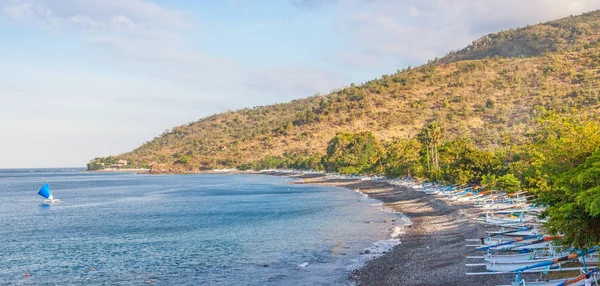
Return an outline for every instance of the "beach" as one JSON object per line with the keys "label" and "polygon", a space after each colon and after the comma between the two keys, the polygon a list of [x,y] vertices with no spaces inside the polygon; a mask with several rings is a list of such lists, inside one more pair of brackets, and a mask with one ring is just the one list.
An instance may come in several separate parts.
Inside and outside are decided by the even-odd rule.
{"label": "beach", "polygon": [[465,267],[466,256],[471,249],[466,246],[466,239],[477,238],[485,233],[486,226],[473,220],[480,213],[469,202],[448,202],[411,188],[392,185],[383,180],[372,180],[329,178],[322,174],[293,174],[282,172],[261,172],[262,174],[286,176],[302,179],[295,184],[310,184],[338,186],[358,191],[383,202],[385,208],[408,215],[413,226],[407,227],[400,244],[384,255],[370,261],[361,269],[354,271],[349,279],[360,285],[507,285],[515,278],[511,275],[494,275],[466,276],[466,272],[482,271],[482,268]]}

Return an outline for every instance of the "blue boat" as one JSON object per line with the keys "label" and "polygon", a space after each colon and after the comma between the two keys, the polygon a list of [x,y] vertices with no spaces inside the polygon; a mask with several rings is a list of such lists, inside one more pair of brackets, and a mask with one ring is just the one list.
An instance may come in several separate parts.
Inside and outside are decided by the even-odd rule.
{"label": "blue boat", "polygon": [[60,203],[60,199],[54,199],[52,194],[48,183],[46,183],[46,184],[42,186],[38,193],[41,196],[47,199],[42,203],[47,204],[51,204]]}

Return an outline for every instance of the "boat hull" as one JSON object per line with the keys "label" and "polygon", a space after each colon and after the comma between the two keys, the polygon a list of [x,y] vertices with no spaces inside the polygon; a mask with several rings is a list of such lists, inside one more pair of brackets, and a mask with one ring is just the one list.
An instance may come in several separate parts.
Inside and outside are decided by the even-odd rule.
{"label": "boat hull", "polygon": [[547,259],[526,260],[518,261],[489,261],[485,262],[487,271],[498,272],[510,272],[514,270],[522,268],[543,262],[553,261],[549,258]]}
{"label": "boat hull", "polygon": [[[566,280],[549,280],[547,281],[536,281],[530,282],[524,281],[520,283],[516,282],[511,283],[514,286],[555,286],[565,281]],[[580,281],[573,284],[568,284],[570,285],[581,286],[585,285],[583,281]]]}
{"label": "boat hull", "polygon": [[[598,265],[599,263],[599,257],[598,253],[594,253],[585,256],[585,260],[586,264],[591,265]],[[583,262],[583,260],[581,256],[579,259],[580,262]]]}
{"label": "boat hull", "polygon": [[491,263],[500,262],[523,261],[531,260],[535,257],[535,253],[525,253],[521,254],[501,255],[487,255],[484,259],[485,262],[493,262]]}
{"label": "boat hull", "polygon": [[542,242],[542,243],[523,245],[519,246],[511,245],[504,245],[492,248],[490,249],[495,250],[508,250],[517,251],[527,249],[527,250],[538,249],[542,249],[549,248],[549,243],[547,242]]}

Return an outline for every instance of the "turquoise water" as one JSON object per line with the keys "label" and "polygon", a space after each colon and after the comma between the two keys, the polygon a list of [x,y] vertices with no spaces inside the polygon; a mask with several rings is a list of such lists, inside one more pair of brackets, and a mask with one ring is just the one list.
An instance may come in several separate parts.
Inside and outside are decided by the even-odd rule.
{"label": "turquoise water", "polygon": [[[149,282],[155,285],[348,285],[347,276],[369,256],[358,254],[369,247],[373,252],[381,251],[395,240],[390,241],[390,230],[400,223],[401,215],[382,211],[376,202],[360,194],[342,188],[304,185],[289,185],[289,178],[254,175],[142,175],[122,173],[89,173],[64,170],[0,170],[0,237],[2,241],[0,256],[0,284],[19,285],[141,285]],[[61,204],[45,206],[37,192],[46,181],[50,184],[54,197],[62,200]]]}

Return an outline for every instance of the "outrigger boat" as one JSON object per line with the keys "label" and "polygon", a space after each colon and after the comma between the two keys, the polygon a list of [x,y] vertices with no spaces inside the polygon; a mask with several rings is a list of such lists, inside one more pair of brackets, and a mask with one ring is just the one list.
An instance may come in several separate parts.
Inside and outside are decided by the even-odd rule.
{"label": "outrigger boat", "polygon": [[42,202],[45,204],[54,204],[62,202],[59,200],[61,199],[54,199],[52,194],[48,183],[46,183],[46,184],[42,186],[38,193],[41,196],[47,199]]}
{"label": "outrigger boat", "polygon": [[487,231],[489,237],[496,236],[525,236],[538,235],[540,234],[539,229],[537,229],[530,227],[526,227],[508,230],[507,231],[503,225],[499,231]]}
{"label": "outrigger boat", "polygon": [[[544,281],[533,284],[537,282],[533,282],[527,283],[522,279],[520,274],[536,268],[546,268],[551,266],[555,264],[560,264],[572,260],[580,258],[593,253],[598,252],[598,247],[594,247],[594,248],[581,251],[574,253],[558,258],[553,259],[550,261],[541,262],[511,271],[517,273],[516,280],[512,285],[514,286],[529,285],[553,285],[557,286],[572,285],[584,285],[582,281],[588,273],[592,276],[597,286],[598,284],[597,279],[594,275],[598,272],[598,268],[592,269],[593,270],[587,269],[587,266],[584,262],[583,270],[584,274],[571,278],[564,280]],[[547,284],[549,283],[555,283],[553,284]]]}
{"label": "outrigger boat", "polygon": [[580,262],[594,265],[598,265],[600,261],[599,258],[599,254],[597,253],[593,253],[579,258]]}
{"label": "outrigger boat", "polygon": [[500,245],[492,246],[487,249],[494,250],[508,251],[510,250],[515,251],[530,250],[546,248],[550,248],[550,241],[557,239],[561,239],[561,236],[547,236],[549,237],[538,238],[540,239],[518,242],[520,241],[515,241],[511,243],[505,243]]}
{"label": "outrigger boat", "polygon": [[[508,272],[516,270],[525,267],[538,264],[540,263],[552,261],[554,258],[546,258],[542,259],[516,260],[509,260],[505,261],[499,260],[485,261],[486,269],[487,271],[498,272]],[[550,266],[547,267],[551,268]]]}
{"label": "outrigger boat", "polygon": [[518,218],[502,217],[495,217],[492,212],[487,212],[483,222],[489,225],[493,225],[500,226],[508,225],[521,224],[534,221],[536,217],[525,215],[524,216],[524,212],[521,212]]}
{"label": "outrigger boat", "polygon": [[[596,248],[573,254],[566,255],[562,249],[557,250],[551,241],[562,236],[541,236],[545,231],[539,227],[546,222],[537,216],[545,210],[544,206],[534,204],[530,200],[531,196],[522,191],[510,194],[499,191],[487,190],[472,186],[443,186],[433,183],[426,183],[418,182],[418,188],[427,194],[434,195],[448,201],[455,201],[459,202],[470,201],[486,215],[482,218],[474,219],[487,225],[498,227],[494,230],[489,230],[478,239],[466,239],[480,244],[467,246],[476,247],[475,251],[483,251],[487,253],[481,256],[467,256],[466,259],[479,259],[483,263],[465,264],[470,267],[485,267],[486,271],[465,273],[467,275],[499,275],[516,274],[516,281],[511,286],[537,285],[541,286],[548,285],[558,286],[575,285],[583,285],[583,280],[586,275],[594,275],[595,282],[598,269],[588,268],[587,263],[598,263],[598,256],[591,255],[599,250]],[[558,271],[581,271],[581,275],[567,279],[561,279],[541,281],[526,281],[521,278],[521,273],[545,273]],[[583,265],[574,267],[565,265],[566,261],[577,263],[578,259]],[[417,182],[410,182],[406,184],[416,186]]]}
{"label": "outrigger boat", "polygon": [[597,286],[597,279],[596,275],[598,274],[598,269],[594,269],[586,272],[582,270],[583,273],[579,276],[566,279],[560,279],[541,281],[534,281],[530,282],[523,279],[517,282],[513,282],[511,286],[564,286],[568,285],[579,286],[584,286],[584,280],[587,274],[591,275]]}
{"label": "outrigger boat", "polygon": [[[496,245],[484,246],[477,248],[477,250],[487,250],[489,251],[487,255],[482,257],[466,257],[469,258],[483,258],[485,263],[469,264],[465,266],[485,266],[487,271],[496,272],[509,272],[520,268],[554,260],[555,252],[552,246],[547,242],[557,238],[555,237],[538,238],[534,236],[532,237],[526,237],[502,243]],[[494,254],[493,252],[497,250],[512,250],[516,248],[519,249],[534,249],[536,251],[516,254]],[[549,248],[545,256],[539,256],[539,253],[542,253],[546,251],[538,252],[536,249]],[[528,241],[526,239],[537,239]],[[524,242],[517,243],[522,240]]]}

